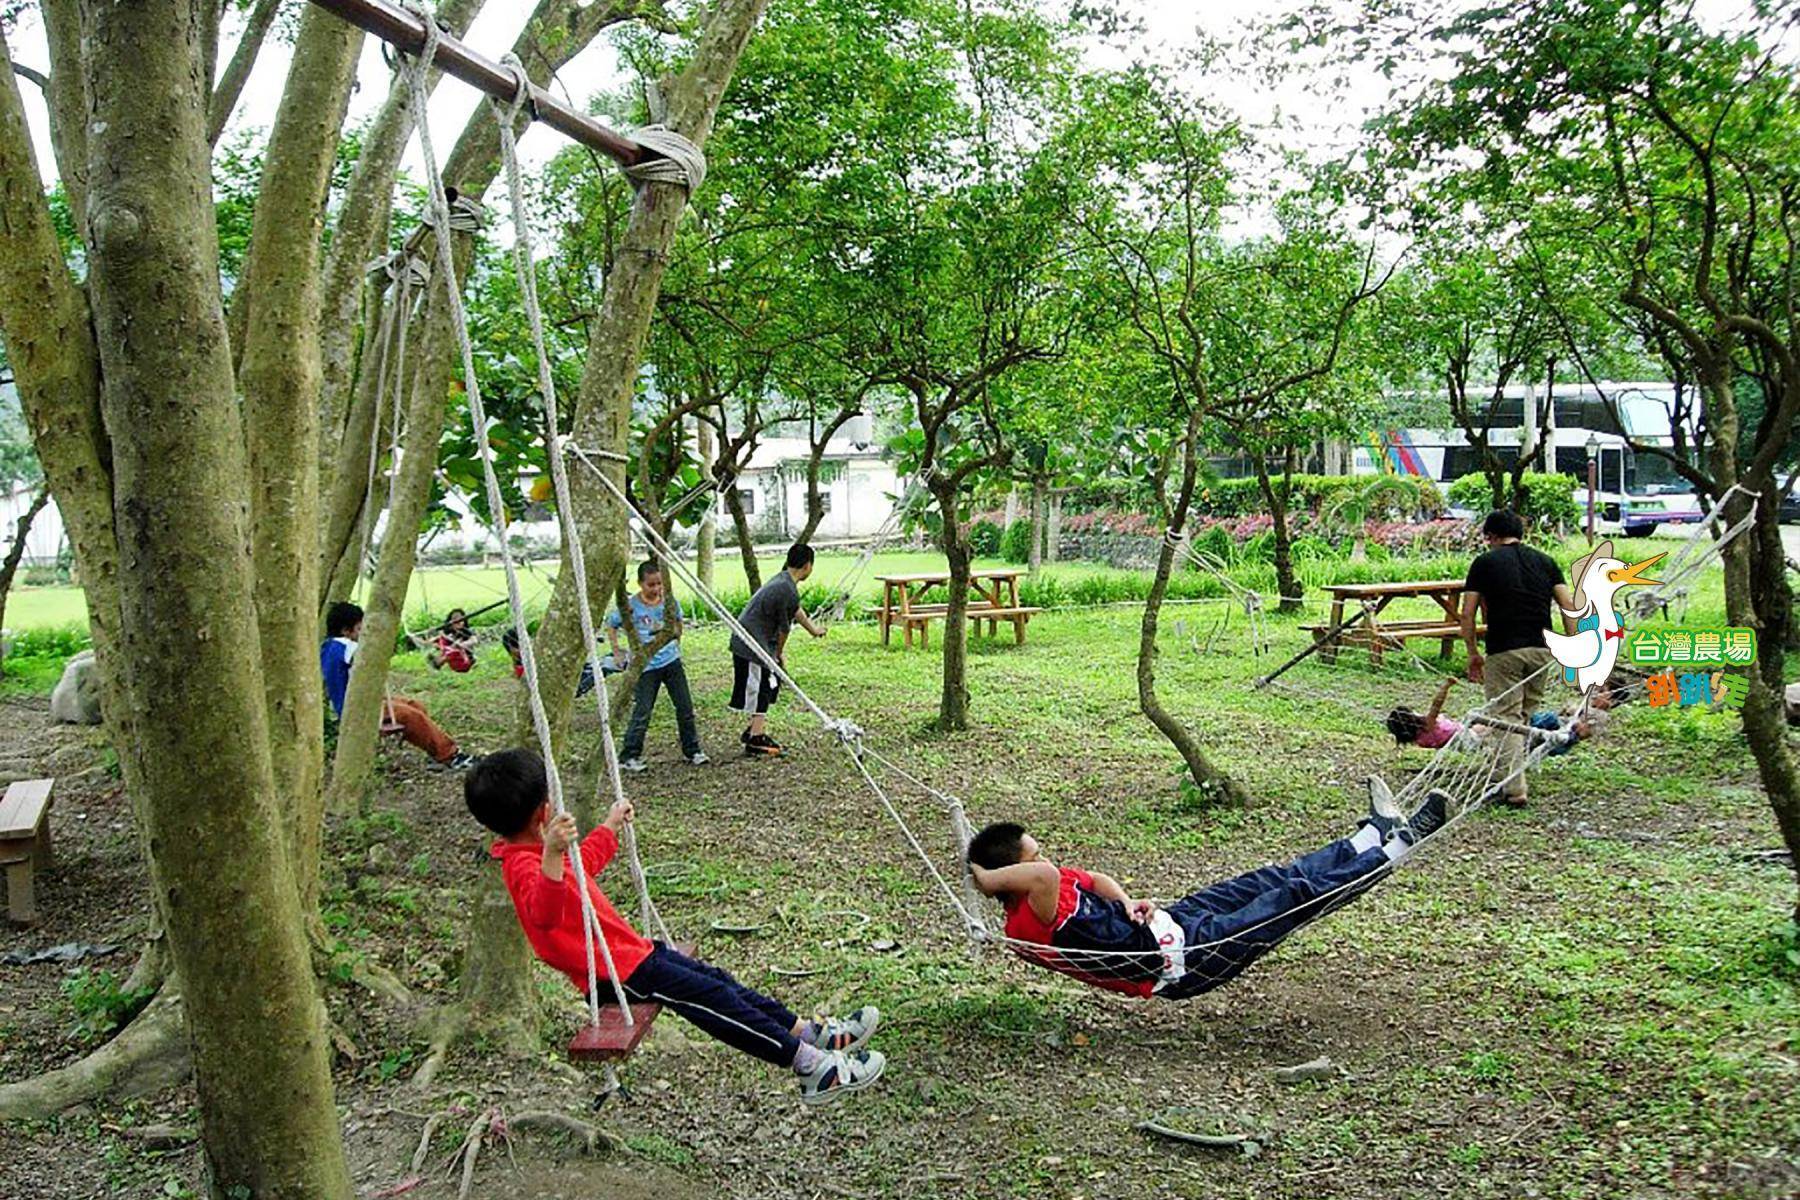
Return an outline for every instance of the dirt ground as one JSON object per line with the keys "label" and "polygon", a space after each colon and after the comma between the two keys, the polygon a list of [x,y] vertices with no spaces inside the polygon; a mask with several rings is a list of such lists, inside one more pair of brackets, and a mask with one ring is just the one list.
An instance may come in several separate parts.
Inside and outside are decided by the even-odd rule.
{"label": "dirt ground", "polygon": [[[1790,872],[1746,853],[1778,845],[1772,819],[1726,719],[1653,711],[1622,714],[1607,742],[1547,767],[1526,813],[1486,813],[1350,909],[1300,934],[1233,986],[1181,1005],[1125,1001],[995,954],[972,954],[926,876],[834,746],[792,705],[774,723],[792,751],[782,762],[737,759],[722,638],[701,629],[686,644],[712,767],[680,763],[666,707],[650,730],[651,772],[631,779],[647,866],[668,924],[743,978],[807,1012],[879,1003],[890,1070],[878,1088],[818,1112],[797,1103],[792,1079],[709,1042],[668,1015],[621,1074],[628,1091],[594,1107],[601,1080],[559,1053],[581,1010],[566,982],[542,971],[543,1039],[536,1053],[516,1056],[481,1038],[461,1044],[428,1089],[408,1085],[427,1047],[415,1016],[333,975],[326,1001],[349,1050],[335,1063],[347,1145],[361,1196],[454,1197],[445,1165],[477,1117],[548,1109],[589,1121],[619,1141],[611,1153],[588,1156],[566,1138],[527,1128],[484,1143],[472,1180],[475,1197],[1188,1197],[1786,1197],[1800,1195],[1800,1021]],[[851,625],[794,652],[799,677],[927,780],[964,797],[976,821],[1007,814],[1035,829],[1052,857],[1111,871],[1143,894],[1168,895],[1346,833],[1362,775],[1409,768],[1360,709],[1417,689],[1399,676],[1351,679],[1348,706],[1253,691],[1250,657],[1165,652],[1166,696],[1263,801],[1248,811],[1211,809],[1180,793],[1169,753],[1132,707],[1132,612],[1054,613],[1033,624],[1029,646],[978,642],[972,678],[978,728],[948,739],[921,733],[935,702],[937,655],[881,647],[871,629]],[[80,941],[120,947],[87,963],[0,967],[0,1080],[72,1061],[105,1038],[79,1021],[96,971],[128,974],[146,921],[145,877],[127,803],[92,732],[51,727],[43,699],[0,706],[0,757],[56,774],[57,866],[40,881],[41,925],[0,933],[0,952]],[[322,913],[333,938],[399,976],[426,1007],[455,996],[472,898],[490,867],[452,776],[430,773],[405,749],[386,748],[366,816],[332,824]],[[0,1145],[0,1197],[184,1196],[201,1187],[191,1087],[9,1130]],[[514,685],[490,654],[472,677],[435,676],[412,663],[401,680],[475,750],[494,749],[509,719]],[[1153,1118],[1190,1127],[1225,1119],[1255,1132],[1255,1155],[1182,1146],[1137,1128]],[[940,859],[948,837],[929,797],[895,794]],[[1326,1056],[1332,1077],[1283,1087],[1274,1069]],[[602,881],[629,914],[630,886],[616,867]],[[421,1172],[411,1166],[428,1121],[433,1129]],[[712,923],[760,927],[748,934],[711,932]]]}

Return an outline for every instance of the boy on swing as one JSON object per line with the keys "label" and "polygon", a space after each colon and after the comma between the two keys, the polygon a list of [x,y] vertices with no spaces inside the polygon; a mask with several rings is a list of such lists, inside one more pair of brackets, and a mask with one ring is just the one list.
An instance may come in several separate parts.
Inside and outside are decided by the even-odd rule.
{"label": "boy on swing", "polygon": [[1134,996],[1182,1000],[1228,983],[1289,934],[1366,891],[1392,866],[1448,821],[1450,796],[1434,789],[1410,816],[1402,818],[1396,808],[1373,806],[1355,833],[1286,864],[1266,866],[1203,888],[1165,907],[1130,896],[1112,876],[1051,863],[1022,826],[1012,823],[989,824],[970,842],[968,867],[978,890],[1001,901],[1006,911],[1005,935],[1012,940],[1044,946],[1043,951],[1021,950],[1022,957],[1097,987]]}
{"label": "boy on swing", "polygon": [[[497,835],[489,854],[501,862],[504,880],[529,943],[540,959],[563,973],[585,994],[588,976],[580,886],[585,883],[617,975],[630,1001],[664,1004],[721,1042],[771,1064],[794,1071],[804,1104],[828,1103],[875,1083],[886,1063],[881,1052],[863,1049],[879,1023],[879,1010],[866,1005],[848,1017],[804,1021],[778,1002],[743,985],[723,969],[685,955],[662,942],[646,939],[617,913],[594,879],[617,854],[620,830],[635,815],[628,799],[615,803],[604,822],[580,842],[581,862],[590,879],[579,881],[566,851],[578,840],[572,816],[551,816],[546,769],[540,756],[525,749],[511,749],[483,758],[465,778],[465,801],[473,817]],[[605,961],[596,957],[601,979],[607,978]]]}

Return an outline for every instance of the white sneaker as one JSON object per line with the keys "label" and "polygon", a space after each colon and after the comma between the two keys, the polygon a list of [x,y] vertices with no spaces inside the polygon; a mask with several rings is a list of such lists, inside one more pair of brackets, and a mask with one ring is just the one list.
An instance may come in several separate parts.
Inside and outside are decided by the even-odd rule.
{"label": "white sneaker", "polygon": [[703,766],[709,764],[711,760],[702,750],[691,755],[688,760],[693,766]]}
{"label": "white sneaker", "polygon": [[880,1012],[876,1006],[866,1004],[846,1018],[828,1017],[814,1022],[817,1030],[817,1037],[814,1043],[821,1050],[847,1052],[859,1050],[867,1043],[879,1024]]}
{"label": "white sneaker", "polygon": [[877,1050],[850,1053],[834,1052],[825,1054],[815,1070],[799,1079],[802,1103],[816,1105],[836,1102],[843,1094],[868,1087],[878,1079],[885,1069],[885,1057]]}
{"label": "white sneaker", "polygon": [[620,770],[631,773],[641,773],[647,771],[648,767],[643,758],[631,758],[620,761]]}

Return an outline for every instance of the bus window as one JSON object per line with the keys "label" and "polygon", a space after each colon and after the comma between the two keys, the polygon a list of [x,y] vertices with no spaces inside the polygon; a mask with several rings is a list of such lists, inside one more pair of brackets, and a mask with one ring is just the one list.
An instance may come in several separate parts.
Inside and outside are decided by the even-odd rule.
{"label": "bus window", "polygon": [[1617,494],[1624,491],[1622,463],[1622,451],[1616,447],[1604,447],[1600,459],[1600,491]]}

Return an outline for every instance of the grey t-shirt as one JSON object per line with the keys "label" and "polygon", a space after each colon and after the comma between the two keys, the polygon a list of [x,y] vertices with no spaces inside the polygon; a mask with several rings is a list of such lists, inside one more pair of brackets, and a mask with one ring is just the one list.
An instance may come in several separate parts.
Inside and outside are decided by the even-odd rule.
{"label": "grey t-shirt", "polygon": [[[800,597],[796,582],[788,571],[782,570],[757,591],[738,618],[747,633],[772,656],[779,656],[783,640],[800,608]],[[742,658],[756,660],[756,653],[742,638],[734,633],[730,645],[731,653]]]}

